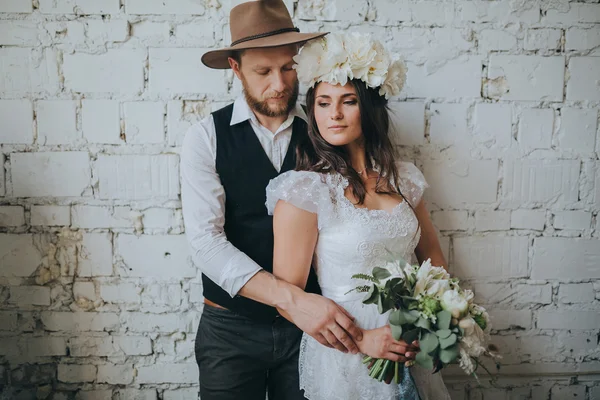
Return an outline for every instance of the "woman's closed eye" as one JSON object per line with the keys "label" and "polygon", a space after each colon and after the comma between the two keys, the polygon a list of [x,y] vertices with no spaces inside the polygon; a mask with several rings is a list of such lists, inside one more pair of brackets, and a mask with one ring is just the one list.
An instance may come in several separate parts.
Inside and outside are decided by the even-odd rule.
{"label": "woman's closed eye", "polygon": [[318,106],[324,108],[330,105],[330,103],[318,103]]}

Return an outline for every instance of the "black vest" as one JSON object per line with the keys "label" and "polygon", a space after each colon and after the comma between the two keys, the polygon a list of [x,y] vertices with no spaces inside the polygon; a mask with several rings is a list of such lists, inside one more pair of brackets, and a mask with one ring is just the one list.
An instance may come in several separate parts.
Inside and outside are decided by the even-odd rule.
{"label": "black vest", "polygon": [[[265,270],[272,273],[274,241],[273,236],[272,216],[268,215],[266,207],[266,188],[270,180],[282,173],[294,169],[296,160],[295,149],[298,141],[307,135],[307,125],[301,118],[294,118],[291,142],[279,174],[267,156],[249,122],[245,121],[236,125],[230,126],[233,109],[233,104],[212,113],[216,130],[216,169],[225,192],[225,221],[224,230],[229,242],[247,255]],[[261,321],[272,321],[277,314],[276,309],[241,296],[230,297],[228,293],[204,275],[202,275],[204,297],[209,300],[242,315]],[[315,273],[311,268],[306,288],[307,292],[320,293]]]}

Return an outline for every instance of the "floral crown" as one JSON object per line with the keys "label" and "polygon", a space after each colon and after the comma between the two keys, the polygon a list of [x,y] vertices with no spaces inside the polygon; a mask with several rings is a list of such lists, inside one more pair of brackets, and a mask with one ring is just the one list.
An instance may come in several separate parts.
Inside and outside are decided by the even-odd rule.
{"label": "floral crown", "polygon": [[407,68],[398,55],[390,54],[378,40],[372,39],[370,35],[354,32],[342,34],[330,34],[325,37],[308,42],[293,59],[296,63],[295,68],[299,79],[302,83],[312,87],[319,82],[324,82],[334,85],[339,84],[344,86],[349,80],[360,79],[370,88],[379,88],[379,95],[384,96],[388,99],[399,94],[405,82]]}

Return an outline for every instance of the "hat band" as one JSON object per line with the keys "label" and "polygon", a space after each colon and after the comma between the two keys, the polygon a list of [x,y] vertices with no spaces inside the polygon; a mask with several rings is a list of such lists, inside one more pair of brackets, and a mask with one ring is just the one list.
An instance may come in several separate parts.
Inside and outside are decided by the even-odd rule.
{"label": "hat band", "polygon": [[264,33],[251,36],[240,39],[235,41],[231,43],[230,47],[232,47],[238,44],[248,41],[262,38],[280,34],[290,32],[299,32],[301,31],[297,28],[284,28],[278,30]]}

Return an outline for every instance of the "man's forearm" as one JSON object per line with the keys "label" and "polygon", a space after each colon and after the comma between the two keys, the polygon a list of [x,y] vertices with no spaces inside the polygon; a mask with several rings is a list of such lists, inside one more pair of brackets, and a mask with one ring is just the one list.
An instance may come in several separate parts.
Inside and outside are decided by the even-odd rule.
{"label": "man's forearm", "polygon": [[302,289],[278,278],[266,271],[262,270],[254,275],[241,289],[238,294],[242,296],[277,308],[284,311],[294,304],[299,296],[305,293]]}

